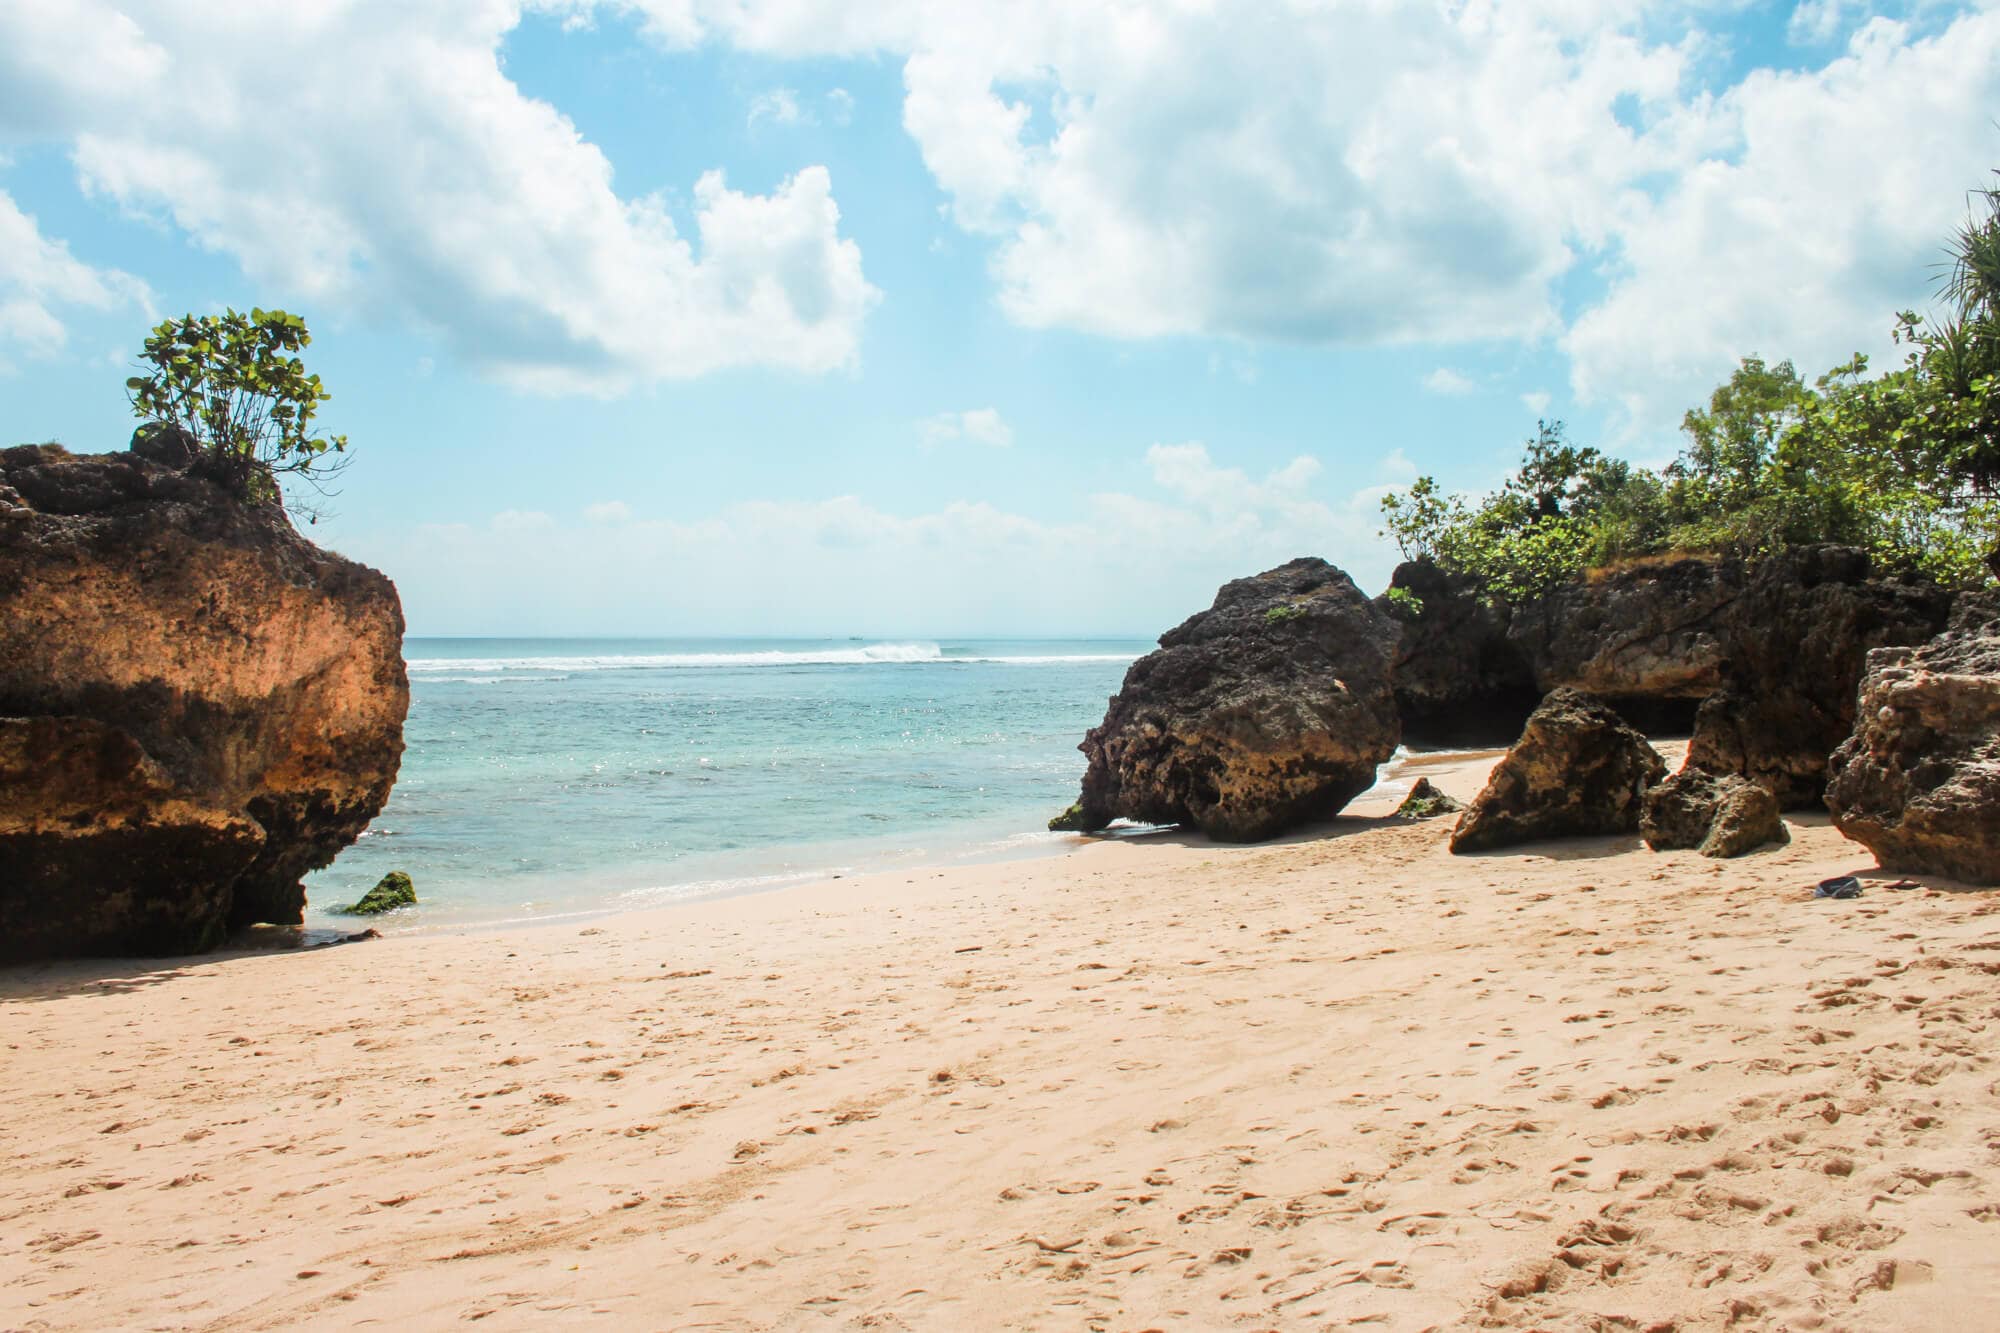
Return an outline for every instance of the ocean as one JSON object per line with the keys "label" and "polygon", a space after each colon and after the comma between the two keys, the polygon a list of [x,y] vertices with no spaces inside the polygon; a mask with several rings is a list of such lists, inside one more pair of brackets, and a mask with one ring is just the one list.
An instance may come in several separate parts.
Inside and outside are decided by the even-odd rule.
{"label": "ocean", "polygon": [[357,843],[308,879],[308,927],[354,927],[329,909],[354,901],[387,870],[410,873],[421,904],[370,923],[387,932],[451,929],[573,918],[887,868],[1030,855],[1068,845],[1044,824],[1073,800],[1085,761],[1075,748],[1149,641],[548,639],[409,639],[405,645],[412,694],[401,773],[387,806]]}

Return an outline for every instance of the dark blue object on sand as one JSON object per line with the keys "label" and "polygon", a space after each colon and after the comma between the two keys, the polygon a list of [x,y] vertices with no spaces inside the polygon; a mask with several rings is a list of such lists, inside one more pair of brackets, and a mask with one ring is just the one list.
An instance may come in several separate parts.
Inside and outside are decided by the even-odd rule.
{"label": "dark blue object on sand", "polygon": [[1858,878],[1851,876],[1843,876],[1826,879],[1820,882],[1814,890],[1813,897],[1817,899],[1853,899],[1861,896],[1862,888]]}

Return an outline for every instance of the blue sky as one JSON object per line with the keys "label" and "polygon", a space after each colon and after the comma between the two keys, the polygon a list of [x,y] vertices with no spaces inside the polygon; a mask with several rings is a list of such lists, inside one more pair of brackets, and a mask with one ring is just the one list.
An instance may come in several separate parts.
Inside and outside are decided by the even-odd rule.
{"label": "blue sky", "polygon": [[117,449],[132,428],[121,385],[150,319],[180,311],[281,304],[309,317],[330,427],[351,436],[356,458],[315,537],[392,574],[416,633],[1153,634],[1206,603],[1218,582],[1306,552],[1328,556],[1375,591],[1395,558],[1375,534],[1379,494],[1422,472],[1471,491],[1493,484],[1543,414],[1568,421],[1572,437],[1652,462],[1672,454],[1678,416],[1747,353],[1823,368],[1859,349],[1884,354],[1892,311],[1924,302],[1940,242],[2000,153],[2000,11],[1989,5],[1633,3],[1612,20],[1573,0],[1402,7],[1329,3],[820,6],[699,0],[176,8],[79,3],[0,8],[0,406],[6,437]]}

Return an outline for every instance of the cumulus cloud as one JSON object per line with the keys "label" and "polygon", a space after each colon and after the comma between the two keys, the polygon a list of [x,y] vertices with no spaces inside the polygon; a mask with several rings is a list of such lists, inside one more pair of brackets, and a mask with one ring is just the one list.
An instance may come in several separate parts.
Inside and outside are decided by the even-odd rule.
{"label": "cumulus cloud", "polygon": [[996,409],[988,407],[938,414],[918,422],[919,433],[925,446],[935,446],[962,441],[1003,448],[1013,443],[1013,431]]}
{"label": "cumulus cloud", "polygon": [[259,291],[287,302],[405,318],[431,329],[471,365],[531,389],[601,391],[750,364],[823,372],[855,362],[862,320],[878,296],[863,274],[859,247],[842,235],[828,171],[807,165],[766,195],[733,191],[718,171],[700,176],[687,200],[618,194],[609,160],[555,107],[527,96],[502,72],[499,47],[520,16],[520,4],[412,5],[375,0],[255,7],[169,6],[122,12],[101,0],[0,7],[0,128],[68,141],[83,186],[132,211],[167,219],[202,246],[233,256]]}
{"label": "cumulus cloud", "polygon": [[[1743,8],[1704,0],[1645,0],[1613,8],[1556,0],[1436,5],[1073,5],[1060,0],[821,7],[780,0],[637,0],[669,43],[721,40],[777,56],[888,53],[904,60],[904,119],[959,228],[988,242],[998,302],[1019,323],[1136,337],[1193,334],[1336,344],[1561,339],[1581,400],[1624,407],[1634,422],[1671,425],[1692,386],[1709,386],[1747,349],[1811,359],[1919,297],[1962,190],[1981,179],[1995,154],[1991,107],[2000,104],[1999,8],[1908,0],[1899,23],[1851,0],[1807,0],[1792,11],[1790,33],[1800,42],[1848,42],[1823,68],[1754,72],[1732,87],[1718,84],[1727,40],[1703,26]],[[1566,317],[1555,297],[1560,285],[1581,306]]]}
{"label": "cumulus cloud", "polygon": [[[949,223],[987,249],[995,299],[1017,323],[1139,338],[1183,334],[1328,345],[1552,340],[1570,359],[1574,395],[1658,426],[1747,351],[1825,362],[1924,291],[1938,244],[1993,158],[2000,74],[2000,7],[1911,0],[1885,7],[1803,0],[1788,29],[1823,65],[1735,76],[1712,24],[1743,9],[1709,0],[1332,5],[1295,0],[1229,6],[1024,0],[826,5],[784,0],[495,0],[446,7],[338,0],[307,6],[131,8],[76,1],[0,8],[0,126],[21,137],[66,139],[86,184],[127,207],[164,216],[286,297],[416,318],[476,364],[530,386],[599,389],[747,364],[822,371],[852,363],[873,292],[822,167],[807,166],[768,194],[743,195],[710,173],[686,197],[620,196],[609,163],[559,112],[508,81],[497,55],[525,3],[581,20],[601,9],[635,14],[659,43],[726,46],[775,58],[884,57],[902,62],[904,124],[943,195]],[[852,99],[764,92],[748,112],[757,125],[841,120]]]}
{"label": "cumulus cloud", "polygon": [[1692,104],[1676,116],[1676,134],[1717,146],[1655,198],[1634,203],[1620,229],[1620,253],[1608,293],[1580,316],[1561,341],[1571,360],[1573,388],[1586,400],[1617,403],[1637,422],[1666,421],[1702,398],[1740,356],[1790,357],[1810,376],[1861,351],[1886,354],[1893,311],[1926,302],[1946,235],[1965,217],[1965,189],[1980,182],[2000,146],[1989,109],[2000,104],[2000,8],[1963,16],[1935,36],[1919,37],[1903,24],[1876,19],[1854,35],[1844,55],[1817,71],[1756,73],[1717,99]]}
{"label": "cumulus cloud", "polygon": [[70,308],[106,310],[132,306],[152,315],[150,292],[142,281],[120,270],[94,267],[75,258],[64,243],[43,237],[35,218],[23,212],[7,192],[0,190],[0,369],[8,369],[11,350],[34,356],[61,351],[69,336],[61,313]]}
{"label": "cumulus cloud", "polygon": [[1019,322],[1128,335],[1220,333],[1267,339],[1340,342],[1533,336],[1555,326],[1550,284],[1573,263],[1570,237],[1602,232],[1607,175],[1644,172],[1660,154],[1612,114],[1621,97],[1655,105],[1680,87],[1687,59],[1679,46],[1649,46],[1574,4],[1331,7],[1279,2],[1251,7],[1076,5],[1053,0],[940,7],[903,3],[848,7],[640,0],[669,42],[716,37],[782,55],[888,50],[904,56],[905,122],[963,229],[991,238],[1000,302]]}
{"label": "cumulus cloud", "polygon": [[1477,387],[1473,381],[1463,374],[1448,367],[1438,367],[1424,378],[1423,385],[1427,392],[1442,396],[1462,396],[1472,393]]}
{"label": "cumulus cloud", "polygon": [[629,520],[632,516],[631,507],[623,500],[613,500],[589,505],[583,510],[586,521],[595,524],[619,523]]}
{"label": "cumulus cloud", "polygon": [[[915,513],[896,513],[856,496],[736,503],[695,519],[605,523],[523,520],[341,533],[340,549],[382,567],[397,579],[414,632],[655,632],[663,624],[698,633],[1104,633],[1109,629],[1151,634],[1203,607],[1222,581],[1305,554],[1323,554],[1372,589],[1387,581],[1387,557],[1374,540],[1373,500],[1328,502],[1314,497],[1321,464],[1305,456],[1260,477],[1215,459],[1201,443],[1160,444],[1145,452],[1134,489],[1090,495],[1073,521],[1049,521],[982,502],[958,501]],[[702,579],[605,580],[603,569],[692,569],[705,570]]]}

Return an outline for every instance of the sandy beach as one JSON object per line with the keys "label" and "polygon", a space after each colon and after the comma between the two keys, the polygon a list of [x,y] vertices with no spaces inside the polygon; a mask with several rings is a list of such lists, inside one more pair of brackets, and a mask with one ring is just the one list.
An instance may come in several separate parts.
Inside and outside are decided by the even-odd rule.
{"label": "sandy beach", "polygon": [[[1100,842],[1045,860],[885,875],[572,926],[171,962],[43,965],[0,972],[0,1329],[599,1326],[668,1329],[1990,1328],[2000,1295],[2000,1106],[1985,1033],[2000,1011],[2000,898],[1936,881],[1899,891],[1821,817],[1792,820],[1793,843],[1730,862],[1646,852],[1636,839],[1575,840],[1468,858],[1446,853],[1450,821],[1399,823],[1380,792],[1311,835],[1251,848],[1171,836]],[[1810,902],[1810,884],[1837,871],[1863,873],[1862,899]],[[1478,786],[1484,763],[1459,759],[1423,771],[1462,797]]]}

